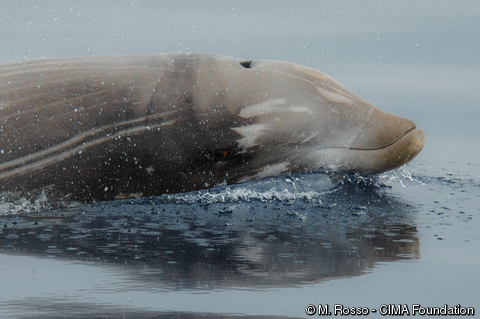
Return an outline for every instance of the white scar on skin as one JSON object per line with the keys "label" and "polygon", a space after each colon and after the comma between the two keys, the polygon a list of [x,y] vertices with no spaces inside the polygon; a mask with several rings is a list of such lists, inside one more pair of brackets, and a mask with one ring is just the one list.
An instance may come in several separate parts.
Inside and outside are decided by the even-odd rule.
{"label": "white scar on skin", "polygon": [[262,170],[263,171],[258,172],[256,176],[261,179],[262,178],[270,177],[279,175],[286,171],[288,166],[291,163],[287,162],[284,162],[276,164],[272,165],[269,165]]}
{"label": "white scar on skin", "polygon": [[320,95],[329,100],[336,103],[342,104],[346,104],[350,105],[355,104],[353,100],[342,93],[337,91],[337,92],[328,91],[328,90],[318,87],[316,87],[316,89]]}
{"label": "white scar on skin", "polygon": [[267,125],[265,124],[251,124],[253,125],[249,125],[240,127],[233,127],[232,130],[233,130],[240,134],[242,137],[241,139],[237,140],[238,145],[243,148],[248,148],[256,145],[255,140],[263,135],[263,131],[266,129]]}
{"label": "white scar on skin", "polygon": [[276,99],[268,101],[267,101],[251,105],[245,107],[240,111],[239,116],[243,118],[250,118],[266,114],[277,111],[279,110],[279,106],[282,106],[286,104],[285,100],[283,99]]}
{"label": "white scar on skin", "polygon": [[311,110],[307,107],[301,106],[291,106],[290,108],[289,106],[289,111],[296,113],[301,113],[308,112]]}
{"label": "white scar on skin", "polygon": [[[299,66],[298,65],[298,70],[305,74],[310,76],[314,78],[314,79],[318,79],[323,82],[333,84],[340,87],[340,83],[339,83],[328,75],[322,72],[315,69],[309,67]],[[309,82],[313,83],[317,83],[315,82],[311,81]]]}

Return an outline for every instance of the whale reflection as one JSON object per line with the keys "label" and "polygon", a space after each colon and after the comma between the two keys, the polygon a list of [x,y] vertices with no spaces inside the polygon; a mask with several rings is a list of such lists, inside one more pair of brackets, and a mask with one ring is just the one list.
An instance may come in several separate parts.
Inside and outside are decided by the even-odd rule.
{"label": "whale reflection", "polygon": [[243,287],[258,289],[269,287],[287,287],[316,283],[334,278],[358,276],[371,271],[377,262],[420,258],[420,246],[417,231],[413,221],[415,213],[411,205],[386,193],[384,189],[358,187],[352,184],[344,184],[314,199],[233,201],[221,203],[180,203],[174,198],[157,197],[84,205],[36,213],[1,216],[0,243],[3,254],[33,255],[37,257],[53,257],[57,260],[82,262],[92,266],[109,265],[139,287],[166,289],[205,289]]}

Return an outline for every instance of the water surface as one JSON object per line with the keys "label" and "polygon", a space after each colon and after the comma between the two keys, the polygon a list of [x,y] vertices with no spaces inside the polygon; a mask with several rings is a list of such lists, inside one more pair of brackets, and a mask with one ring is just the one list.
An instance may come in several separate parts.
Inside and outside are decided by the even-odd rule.
{"label": "water surface", "polygon": [[4,193],[0,205],[0,317],[32,318],[47,317],[219,317],[241,315],[253,317],[306,317],[305,306],[323,304],[379,309],[382,304],[400,304],[436,307],[462,305],[480,310],[480,235],[480,165],[479,136],[480,102],[479,30],[480,6],[477,1],[400,1],[388,2],[376,1],[264,2],[260,1],[218,2],[121,1],[114,3],[22,1],[0,5],[0,63],[47,57],[192,51],[217,53],[246,58],[278,59],[304,64],[324,71],[362,97],[387,111],[411,118],[427,133],[427,144],[421,154],[404,169],[382,175],[376,181],[353,180],[338,184],[319,174],[291,176],[185,194],[90,204],[50,203],[39,193],[29,198]]}

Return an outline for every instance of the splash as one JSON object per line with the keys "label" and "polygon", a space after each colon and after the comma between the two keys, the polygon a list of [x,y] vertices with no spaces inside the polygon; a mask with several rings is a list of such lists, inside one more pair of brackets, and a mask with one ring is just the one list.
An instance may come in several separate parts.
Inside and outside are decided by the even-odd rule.
{"label": "splash", "polygon": [[345,178],[340,182],[343,184],[349,184],[354,185],[359,187],[372,188],[379,188],[390,187],[394,185],[395,183],[399,183],[403,188],[407,187],[404,181],[415,182],[424,185],[426,184],[415,175],[406,169],[405,165],[401,167],[391,171],[385,172],[379,175],[361,175],[358,173],[348,173],[343,176]]}
{"label": "splash", "polygon": [[13,192],[0,192],[0,215],[4,215],[24,213],[29,213],[42,211],[48,209],[52,207],[51,203],[45,190],[41,190],[36,194],[30,194],[26,195],[21,193]]}
{"label": "splash", "polygon": [[283,176],[236,185],[222,186],[216,188],[183,194],[166,194],[159,197],[164,203],[191,204],[195,204],[206,205],[218,203],[264,202],[282,202],[307,201],[318,200],[327,192],[336,187],[338,183],[325,174],[315,174],[317,173],[294,176]]}
{"label": "splash", "polygon": [[421,185],[425,185],[425,183],[420,180],[413,174],[409,171],[408,172],[407,168],[404,166],[401,167],[396,169],[392,171],[386,172],[378,176],[378,183],[381,183],[381,185],[389,186],[396,182],[400,183],[402,187],[406,187],[406,186],[403,181],[407,180],[411,182],[415,182],[421,184]]}
{"label": "splash", "polygon": [[[403,167],[377,176],[364,176],[357,174],[335,174],[317,173],[282,176],[234,185],[222,185],[209,189],[186,193],[169,194],[136,200],[128,199],[115,201],[119,203],[127,201],[140,206],[144,200],[167,204],[194,204],[203,206],[214,204],[270,203],[279,203],[287,205],[305,203],[314,203],[321,204],[326,196],[335,192],[338,185],[349,184],[356,187],[377,188],[389,187],[395,183],[399,183],[406,188],[404,181],[419,182],[422,186],[426,184]],[[4,192],[0,193],[0,215],[33,213],[62,208],[82,207],[86,204],[75,202],[56,196],[48,188],[28,193]],[[105,207],[106,203],[96,203],[95,206]]]}

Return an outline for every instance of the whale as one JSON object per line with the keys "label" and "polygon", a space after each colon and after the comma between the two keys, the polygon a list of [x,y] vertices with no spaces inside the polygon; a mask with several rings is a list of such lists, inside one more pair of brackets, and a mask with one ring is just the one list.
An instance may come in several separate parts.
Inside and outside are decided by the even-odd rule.
{"label": "whale", "polygon": [[364,175],[373,175],[397,168],[411,161],[422,149],[425,143],[425,134],[412,120],[385,112],[352,93],[328,75],[309,67],[281,61],[240,59],[221,55],[200,53],[159,54],[73,57],[18,62],[0,66],[0,191],[25,192],[41,189],[49,189],[68,198],[87,202],[123,198],[134,195],[146,196],[186,192],[282,175],[315,172],[357,172]]}

